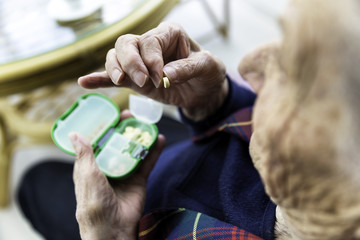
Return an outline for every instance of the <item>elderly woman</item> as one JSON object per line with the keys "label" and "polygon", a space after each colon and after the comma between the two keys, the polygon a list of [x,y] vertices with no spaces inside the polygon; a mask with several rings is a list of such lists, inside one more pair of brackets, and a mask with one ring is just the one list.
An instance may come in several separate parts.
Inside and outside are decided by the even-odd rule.
{"label": "elderly woman", "polygon": [[[130,88],[144,95],[164,103],[178,106],[183,120],[191,127],[194,138],[162,151],[165,139],[160,134],[156,146],[136,174],[123,181],[109,182],[96,166],[91,146],[85,138],[75,133],[69,136],[78,154],[74,169],[74,179],[77,204],[76,215],[82,239],[154,239],[184,237],[226,239],[232,237],[241,239],[360,239],[360,195],[359,154],[357,146],[360,142],[359,109],[357,105],[360,86],[360,31],[359,24],[360,2],[356,0],[333,1],[317,0],[299,0],[293,2],[281,20],[284,36],[281,42],[267,45],[246,56],[239,66],[239,72],[252,86],[257,95],[233,82],[226,74],[225,67],[221,61],[203,49],[188,36],[179,25],[165,23],[141,36],[127,35],[119,37],[114,48],[108,52],[105,72],[92,73],[79,79],[79,84],[86,88],[117,86]],[[170,80],[170,87],[165,89],[162,83],[163,75]],[[128,117],[130,113],[124,112],[123,117]]]}

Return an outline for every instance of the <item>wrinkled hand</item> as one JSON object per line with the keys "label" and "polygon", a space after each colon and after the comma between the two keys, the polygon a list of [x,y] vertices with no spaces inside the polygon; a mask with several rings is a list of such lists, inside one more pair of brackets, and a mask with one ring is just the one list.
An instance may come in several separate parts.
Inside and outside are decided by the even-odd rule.
{"label": "wrinkled hand", "polygon": [[[219,59],[212,55],[207,51],[201,49],[199,45],[192,40],[180,26],[174,24],[162,23],[156,28],[149,31],[141,36],[128,34],[119,37],[114,48],[108,52],[105,66],[107,71],[94,73],[79,78],[79,84],[86,88],[95,88],[113,86],[118,86],[130,88],[144,95],[164,103],[182,107],[186,115],[195,120],[200,120],[215,112],[217,108],[221,106],[228,92],[228,86],[225,80],[225,66]],[[169,79],[171,84],[170,88],[166,89],[162,86],[162,80],[164,73]]]}
{"label": "wrinkled hand", "polygon": [[[73,177],[75,185],[75,190],[77,205],[76,216],[80,229],[80,233],[83,240],[98,240],[102,239],[106,240],[113,239],[135,239],[137,232],[137,225],[142,213],[145,200],[146,190],[146,180],[158,157],[164,145],[165,140],[163,136],[159,135],[156,146],[150,153],[136,173],[127,179],[119,181],[109,181],[97,166],[91,145],[85,138],[76,133],[71,133],[70,137],[75,149],[77,157],[75,163]],[[123,112],[121,116],[130,116],[129,112]]]}

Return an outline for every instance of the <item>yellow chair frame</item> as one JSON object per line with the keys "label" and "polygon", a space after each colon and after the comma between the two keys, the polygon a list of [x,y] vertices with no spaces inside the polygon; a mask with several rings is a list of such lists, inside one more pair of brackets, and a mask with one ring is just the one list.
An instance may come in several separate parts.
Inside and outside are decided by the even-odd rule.
{"label": "yellow chair frame", "polygon": [[[15,108],[8,100],[10,95],[14,94],[25,93],[46,86],[54,88],[63,84],[65,79],[74,79],[81,75],[98,68],[104,64],[107,51],[113,47],[118,36],[128,33],[140,34],[158,25],[161,21],[178,2],[178,0],[148,0],[124,19],[86,38],[81,39],[67,46],[41,55],[7,64],[0,65],[0,207],[4,207],[8,205],[9,201],[9,181],[12,156],[20,136],[25,136],[36,143],[50,143],[50,131],[52,122],[40,122],[27,120],[23,112]],[[123,94],[115,101],[123,104],[127,103],[127,94]]]}

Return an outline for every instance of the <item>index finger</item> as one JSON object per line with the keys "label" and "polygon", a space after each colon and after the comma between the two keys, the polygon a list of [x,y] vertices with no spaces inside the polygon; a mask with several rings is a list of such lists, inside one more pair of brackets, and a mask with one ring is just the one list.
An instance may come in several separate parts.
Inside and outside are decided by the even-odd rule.
{"label": "index finger", "polygon": [[142,41],[139,42],[139,47],[142,58],[148,69],[150,73],[150,77],[156,88],[158,88],[160,84],[163,77],[162,71],[163,72],[164,63],[162,55],[162,49],[157,37],[155,36],[148,36],[150,37],[142,38]]}
{"label": "index finger", "polygon": [[143,87],[149,79],[149,73],[146,67],[140,54],[138,44],[140,38],[136,35],[128,34],[119,37],[116,42],[115,46],[116,52],[116,56],[120,65],[122,69],[139,87]]}

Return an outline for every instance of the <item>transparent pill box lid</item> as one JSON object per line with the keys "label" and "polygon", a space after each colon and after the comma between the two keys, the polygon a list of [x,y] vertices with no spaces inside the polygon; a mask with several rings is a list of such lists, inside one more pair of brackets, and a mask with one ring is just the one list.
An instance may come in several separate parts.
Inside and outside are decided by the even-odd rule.
{"label": "transparent pill box lid", "polygon": [[162,115],[162,104],[145,97],[134,95],[130,95],[129,104],[130,111],[134,117],[120,121],[121,114],[120,110],[112,100],[103,95],[95,93],[91,93],[81,97],[61,116],[56,121],[53,126],[51,135],[53,140],[58,147],[69,154],[75,155],[75,151],[69,138],[70,132],[77,132],[89,140],[93,148],[97,164],[102,172],[107,176],[113,178],[122,178],[127,176],[134,172],[139,165],[145,158],[155,143],[158,135],[158,130],[155,123],[159,121]]}

